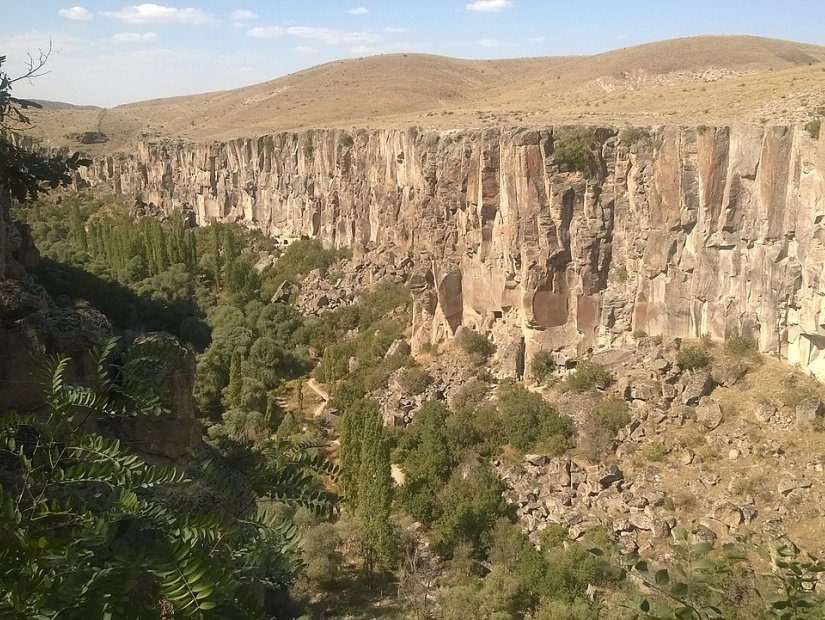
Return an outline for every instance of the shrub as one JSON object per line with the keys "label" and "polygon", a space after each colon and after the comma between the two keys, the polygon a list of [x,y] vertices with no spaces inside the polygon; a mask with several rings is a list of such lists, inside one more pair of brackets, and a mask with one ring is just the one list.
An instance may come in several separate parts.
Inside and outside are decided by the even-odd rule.
{"label": "shrub", "polygon": [[757,345],[754,339],[746,335],[740,334],[738,330],[733,330],[728,336],[725,341],[725,351],[728,355],[738,357],[743,357],[755,354]]}
{"label": "shrub", "polygon": [[518,450],[526,451],[541,443],[552,452],[561,452],[568,448],[576,430],[569,417],[562,415],[539,395],[513,383],[501,385],[499,390],[498,399],[501,422],[509,443]]}
{"label": "shrub", "polygon": [[306,142],[303,147],[303,154],[305,159],[312,159],[314,154],[314,148],[311,142]]}
{"label": "shrub", "polygon": [[478,379],[472,379],[457,389],[451,399],[451,406],[456,413],[475,414],[486,400],[490,389],[488,384]]}
{"label": "shrub", "polygon": [[818,139],[820,135],[821,123],[821,119],[816,119],[811,121],[805,125],[805,129],[810,135],[813,139]]}
{"label": "shrub", "polygon": [[631,146],[642,139],[650,137],[650,133],[648,130],[636,127],[628,127],[620,132],[619,137],[620,142]]}
{"label": "shrub", "polygon": [[579,133],[559,139],[554,145],[553,155],[556,162],[574,171],[581,172],[588,178],[594,175],[597,170],[597,162],[594,154],[590,147],[590,142],[588,137],[584,133]]}
{"label": "shrub", "polygon": [[486,465],[476,465],[468,472],[459,468],[455,470],[440,495],[441,507],[440,515],[433,524],[431,532],[432,545],[436,552],[449,557],[460,543],[469,542],[476,550],[480,550],[482,538],[492,529],[499,517],[506,514],[506,504],[502,497],[503,485],[497,475]]}
{"label": "shrub", "polygon": [[642,449],[641,454],[644,460],[652,462],[660,462],[664,460],[667,454],[667,450],[662,442],[657,441],[646,444]]}
{"label": "shrub", "polygon": [[614,435],[629,423],[631,419],[626,401],[616,396],[612,396],[597,405],[593,411],[592,415],[599,426],[605,428]]}
{"label": "shrub", "polygon": [[540,350],[535,353],[532,359],[530,368],[532,375],[538,383],[545,384],[551,376],[555,366],[551,353],[546,351]]}
{"label": "shrub", "polygon": [[686,345],[681,347],[676,357],[677,364],[684,370],[690,370],[707,367],[710,362],[710,357],[704,348],[691,345]]}
{"label": "shrub", "polygon": [[478,332],[471,330],[466,330],[462,333],[459,344],[464,351],[468,355],[475,365],[483,365],[495,351],[495,345],[484,335]]}
{"label": "shrub", "polygon": [[335,579],[338,574],[342,560],[341,553],[337,550],[341,543],[341,539],[332,523],[320,523],[308,529],[303,539],[302,551],[303,558],[306,569],[306,577],[311,581],[323,587],[329,586]]}
{"label": "shrub", "polygon": [[399,376],[399,382],[403,390],[409,394],[416,395],[423,393],[426,388],[432,383],[432,377],[422,368],[417,366],[410,368],[406,368],[402,370]]}
{"label": "shrub", "polygon": [[611,373],[603,366],[597,363],[587,360],[578,363],[576,369],[566,378],[566,387],[571,390],[580,393],[595,389],[604,389],[610,385],[613,381]]}
{"label": "shrub", "polygon": [[420,350],[422,354],[434,355],[438,353],[438,345],[431,342],[426,342],[421,345]]}
{"label": "shrub", "polygon": [[345,147],[352,147],[354,143],[353,137],[349,134],[345,132],[342,133],[340,143]]}
{"label": "shrub", "polygon": [[541,549],[546,550],[562,546],[568,539],[568,531],[563,525],[556,523],[550,523],[545,530],[541,532],[539,537]]}
{"label": "shrub", "polygon": [[790,409],[794,409],[805,401],[819,396],[818,389],[818,385],[815,379],[795,374],[792,374],[783,381],[784,388],[781,399],[784,405]]}
{"label": "shrub", "polygon": [[613,441],[618,431],[630,422],[630,417],[627,405],[623,399],[616,397],[610,397],[600,403],[586,416],[578,445],[579,452],[588,459],[595,462],[613,449]]}

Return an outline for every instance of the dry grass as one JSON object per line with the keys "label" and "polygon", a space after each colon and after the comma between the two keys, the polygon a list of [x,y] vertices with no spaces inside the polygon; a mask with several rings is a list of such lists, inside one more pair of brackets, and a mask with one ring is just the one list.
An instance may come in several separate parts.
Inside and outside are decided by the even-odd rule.
{"label": "dry grass", "polygon": [[555,124],[655,124],[806,123],[825,105],[825,47],[753,37],[715,37],[679,39],[628,48],[594,56],[533,58],[490,61],[473,61],[418,54],[399,54],[333,62],[267,82],[235,90],[136,103],[105,110],[53,109],[37,113],[38,135],[49,138],[54,144],[68,144],[67,134],[85,131],[101,131],[109,136],[109,143],[84,147],[90,153],[122,150],[139,138],[167,137],[203,141],[310,128],[402,128],[414,126],[440,129],[500,126],[543,126]]}

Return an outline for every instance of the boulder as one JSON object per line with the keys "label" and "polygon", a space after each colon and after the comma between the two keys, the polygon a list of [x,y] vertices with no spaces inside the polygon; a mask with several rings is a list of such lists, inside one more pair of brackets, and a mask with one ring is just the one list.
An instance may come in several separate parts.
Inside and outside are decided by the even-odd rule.
{"label": "boulder", "polygon": [[701,398],[710,394],[715,387],[715,383],[709,371],[705,370],[696,370],[683,376],[681,381],[683,388],[681,398],[682,404],[689,405],[697,404]]}
{"label": "boulder", "polygon": [[812,428],[817,418],[822,415],[823,406],[818,396],[813,396],[803,400],[795,409],[795,425],[797,429],[804,430],[808,430]]}
{"label": "boulder", "polygon": [[731,360],[725,360],[714,364],[711,370],[711,376],[715,383],[724,387],[732,387],[748,372],[748,366],[744,361],[736,359]]}
{"label": "boulder", "polygon": [[703,399],[696,409],[696,421],[709,430],[714,430],[721,424],[723,417],[721,407],[717,401],[710,399]]}

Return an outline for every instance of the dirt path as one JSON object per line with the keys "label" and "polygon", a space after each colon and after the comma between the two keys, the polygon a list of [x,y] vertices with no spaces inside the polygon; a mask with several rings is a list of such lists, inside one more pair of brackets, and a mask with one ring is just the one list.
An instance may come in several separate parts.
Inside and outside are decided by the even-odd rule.
{"label": "dirt path", "polygon": [[330,398],[328,392],[319,385],[314,378],[310,378],[306,384],[313,392],[321,398],[323,402],[317,407],[314,413],[314,417],[318,417],[322,414],[325,407]]}

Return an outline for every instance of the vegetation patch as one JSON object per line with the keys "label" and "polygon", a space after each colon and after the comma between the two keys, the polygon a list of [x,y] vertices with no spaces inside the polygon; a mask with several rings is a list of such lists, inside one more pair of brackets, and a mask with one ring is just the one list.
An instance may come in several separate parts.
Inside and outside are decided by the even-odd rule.
{"label": "vegetation patch", "polygon": [[552,377],[555,366],[552,354],[547,351],[541,350],[536,352],[533,356],[530,366],[531,373],[535,380],[540,384],[547,384]]}
{"label": "vegetation patch", "polygon": [[692,370],[709,367],[711,359],[705,348],[700,346],[688,345],[683,345],[679,350],[676,357],[676,361],[680,368],[687,370]]}
{"label": "vegetation patch", "polygon": [[592,138],[587,134],[582,132],[559,138],[554,142],[553,155],[556,162],[567,169],[581,173],[587,178],[594,177],[598,170],[598,163],[591,146]]}
{"label": "vegetation patch", "polygon": [[495,345],[491,342],[487,336],[476,331],[467,329],[462,331],[459,341],[459,345],[463,351],[467,354],[472,363],[478,366],[484,365],[495,352]]}
{"label": "vegetation patch", "polygon": [[565,380],[565,387],[575,392],[584,392],[597,389],[604,389],[611,385],[613,381],[612,374],[603,366],[595,362],[588,360],[583,360],[578,363],[576,368]]}

